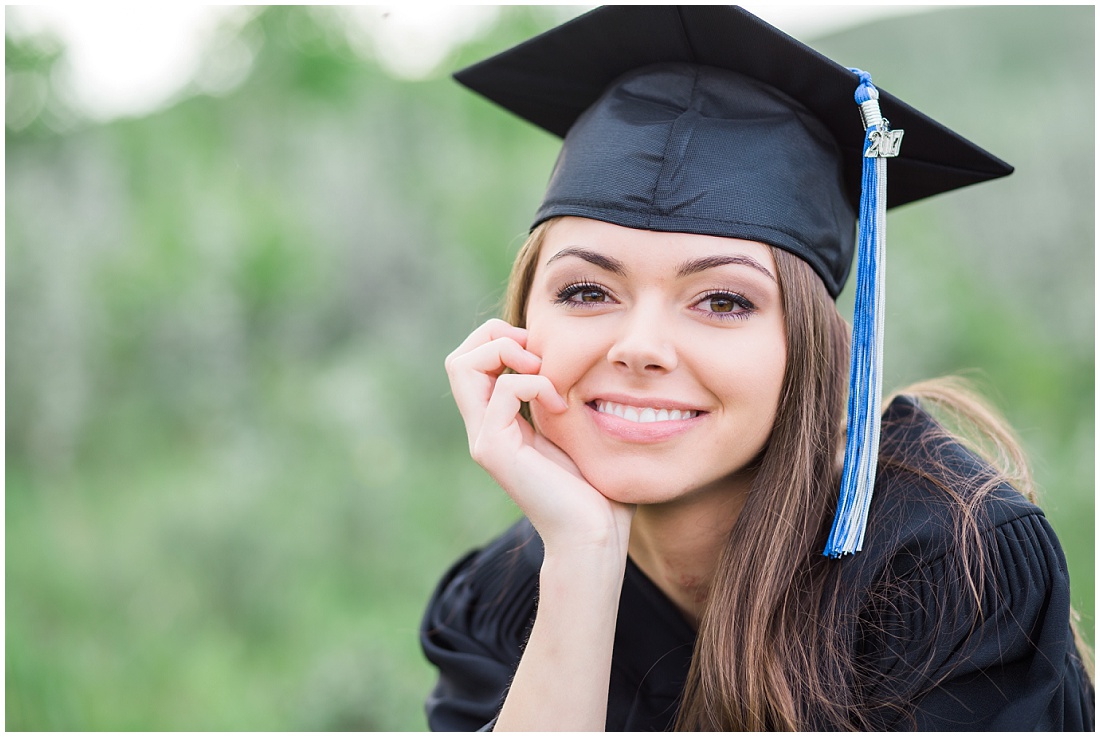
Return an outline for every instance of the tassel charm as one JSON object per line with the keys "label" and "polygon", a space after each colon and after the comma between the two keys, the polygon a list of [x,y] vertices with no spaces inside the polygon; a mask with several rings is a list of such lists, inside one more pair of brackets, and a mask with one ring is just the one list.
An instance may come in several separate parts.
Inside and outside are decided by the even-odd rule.
{"label": "tassel charm", "polygon": [[852,331],[851,367],[845,459],[837,510],[824,554],[835,559],[861,550],[877,471],[881,413],[884,295],[885,218],[886,202],[886,158],[897,156],[904,131],[891,129],[879,110],[878,93],[867,73],[853,69],[860,76],[860,83],[855,95],[866,130],[864,147],[857,247],[857,279]]}

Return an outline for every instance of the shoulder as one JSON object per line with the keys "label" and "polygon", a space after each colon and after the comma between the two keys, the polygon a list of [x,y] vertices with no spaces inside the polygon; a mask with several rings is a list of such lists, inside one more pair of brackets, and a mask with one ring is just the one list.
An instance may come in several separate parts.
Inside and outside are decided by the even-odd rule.
{"label": "shoulder", "polygon": [[902,618],[907,629],[921,629],[919,622],[942,633],[945,618],[953,620],[960,627],[968,629],[983,609],[1008,605],[1031,607],[1030,594],[1068,588],[1067,569],[1061,547],[1042,510],[1004,480],[998,472],[949,433],[913,400],[902,396],[892,403],[883,416],[879,473],[871,505],[863,551],[842,562],[842,575],[858,609],[867,606],[876,617]]}
{"label": "shoulder", "polygon": [[432,730],[463,731],[483,729],[492,723],[521,656],[535,613],[538,577],[542,556],[542,542],[527,520],[521,520],[489,544],[462,557],[445,573],[430,599],[421,624],[420,639],[425,656],[438,670],[437,682],[426,702],[428,720]]}
{"label": "shoulder", "polygon": [[1041,510],[1006,482],[987,464],[949,434],[912,400],[899,399],[884,413],[882,459],[863,552],[844,562],[846,589],[860,613],[859,655],[867,668],[864,686],[873,704],[911,704],[909,725],[925,729],[1043,729],[1092,722],[1086,705],[1090,691],[1070,629],[1069,578],[1060,543]]}
{"label": "shoulder", "polygon": [[961,533],[968,532],[984,536],[1017,522],[1045,527],[1042,510],[1002,478],[997,471],[947,431],[911,398],[899,396],[887,409],[883,416],[879,471],[869,519],[867,548],[888,551],[891,556],[927,560],[948,554],[959,546]]}
{"label": "shoulder", "polygon": [[518,658],[535,608],[539,570],[542,558],[542,542],[527,519],[522,519],[486,545],[463,556],[444,574],[429,601],[422,625],[421,637],[429,656],[438,649],[476,646],[485,653],[503,661]]}

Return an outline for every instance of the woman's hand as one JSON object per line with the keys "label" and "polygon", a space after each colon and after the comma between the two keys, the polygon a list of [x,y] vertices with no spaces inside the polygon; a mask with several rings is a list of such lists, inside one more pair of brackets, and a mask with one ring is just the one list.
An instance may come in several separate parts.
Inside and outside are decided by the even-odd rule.
{"label": "woman's hand", "polygon": [[496,724],[496,730],[602,730],[605,724],[610,667],[619,598],[622,584],[633,508],[607,499],[588,483],[568,455],[535,430],[519,413],[523,402],[539,403],[548,413],[567,412],[567,403],[547,377],[539,375],[542,359],[527,349],[527,331],[492,319],[473,332],[445,361],[452,390],[467,430],[471,454],[515,501],[542,537],[545,553],[539,579],[539,606],[525,649]]}
{"label": "woman's hand", "polygon": [[573,461],[559,448],[535,430],[519,413],[523,402],[537,402],[550,413],[562,413],[569,407],[548,378],[539,374],[541,358],[526,349],[527,331],[495,318],[477,328],[445,361],[455,401],[466,425],[471,455],[498,483],[518,505],[539,532],[548,553],[579,550],[590,546],[613,547],[625,554],[634,507],[609,500],[587,482]]}

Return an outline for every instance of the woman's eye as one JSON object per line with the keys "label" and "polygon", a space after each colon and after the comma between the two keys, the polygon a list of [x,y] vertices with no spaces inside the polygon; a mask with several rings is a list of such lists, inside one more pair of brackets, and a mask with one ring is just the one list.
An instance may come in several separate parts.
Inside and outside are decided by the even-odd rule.
{"label": "woman's eye", "polygon": [[610,301],[608,293],[602,288],[595,285],[587,284],[577,284],[568,286],[561,290],[557,296],[556,302],[561,303],[565,303],[598,304]]}
{"label": "woman's eye", "polygon": [[741,295],[729,292],[716,292],[705,296],[697,303],[699,308],[706,312],[723,317],[737,317],[746,316],[755,309],[754,305]]}

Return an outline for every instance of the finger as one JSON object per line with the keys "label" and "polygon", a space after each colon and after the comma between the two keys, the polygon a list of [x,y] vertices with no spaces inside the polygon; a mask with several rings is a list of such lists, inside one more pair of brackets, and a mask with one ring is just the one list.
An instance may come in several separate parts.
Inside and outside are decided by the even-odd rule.
{"label": "finger", "polygon": [[453,358],[463,355],[478,346],[500,338],[510,338],[520,345],[525,347],[527,333],[525,329],[514,326],[502,320],[494,318],[486,322],[473,331],[446,359],[445,364],[449,363]]}
{"label": "finger", "polygon": [[481,422],[481,418],[499,377],[507,367],[523,374],[536,374],[541,366],[541,359],[527,351],[509,338],[501,338],[474,349],[468,353],[455,359],[448,367],[450,383],[454,399],[471,435],[476,434]]}
{"label": "finger", "polygon": [[538,373],[543,360],[535,354],[527,350],[513,339],[508,337],[501,337],[473,348],[461,355],[454,356],[447,364],[448,373],[453,377],[460,376],[465,372],[476,372],[484,374],[500,374],[506,367],[523,374]]}
{"label": "finger", "polygon": [[482,418],[479,440],[505,431],[516,423],[522,403],[537,401],[552,412],[559,413],[567,410],[567,404],[547,377],[538,375],[507,374],[500,377],[497,381]]}
{"label": "finger", "polygon": [[525,350],[511,339],[501,338],[479,347],[467,354],[456,359],[448,366],[452,395],[464,423],[471,449],[481,430],[484,414],[500,375],[508,366],[518,371],[536,373],[541,365],[541,359]]}

